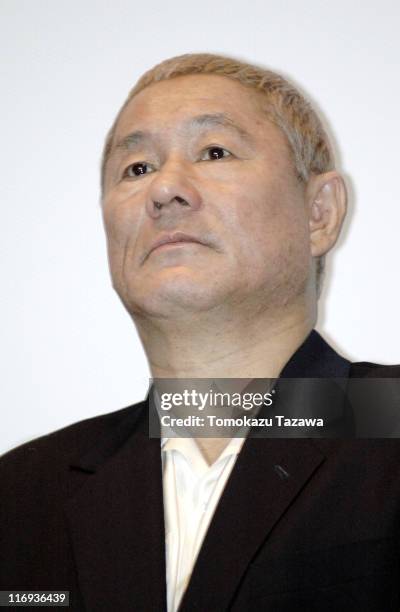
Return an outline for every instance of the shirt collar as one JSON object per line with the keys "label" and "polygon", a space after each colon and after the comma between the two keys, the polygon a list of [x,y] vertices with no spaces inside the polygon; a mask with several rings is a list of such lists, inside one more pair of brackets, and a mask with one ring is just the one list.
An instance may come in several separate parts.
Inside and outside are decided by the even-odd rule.
{"label": "shirt collar", "polygon": [[[163,437],[161,440],[161,450],[163,454],[168,453],[172,451],[176,451],[182,454],[188,461],[192,462],[194,457],[200,453],[203,458],[203,456],[196,442],[193,438],[173,438]],[[245,441],[245,438],[235,438],[237,437],[231,439],[213,465],[215,465],[226,458],[238,455]]]}

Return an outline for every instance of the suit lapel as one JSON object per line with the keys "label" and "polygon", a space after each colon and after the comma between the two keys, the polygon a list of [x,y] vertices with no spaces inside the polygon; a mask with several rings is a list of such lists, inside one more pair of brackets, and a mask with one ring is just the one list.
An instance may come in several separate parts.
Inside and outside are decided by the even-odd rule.
{"label": "suit lapel", "polygon": [[[209,610],[221,611],[229,608],[249,565],[276,525],[301,491],[306,488],[326,458],[316,444],[308,439],[271,439],[248,437],[240,454],[220,500],[199,554],[188,588],[182,600],[179,612],[191,612]],[[281,374],[281,378],[325,378],[336,377],[347,378],[350,364],[329,347],[317,332],[313,331],[290,360]]]}
{"label": "suit lapel", "polygon": [[[121,423],[111,436],[75,464],[71,475],[84,482],[77,492],[67,501],[66,510],[77,569],[79,583],[87,609],[99,611],[114,609],[122,612],[136,610],[154,610],[161,611],[166,609],[164,526],[160,443],[159,439],[148,439],[147,403],[132,411],[140,411],[139,421],[132,432],[131,415],[128,415],[128,423]],[[111,438],[119,441],[120,447],[116,449],[109,446]],[[126,428],[131,429],[131,435],[121,444]]]}
{"label": "suit lapel", "polygon": [[324,460],[323,454],[308,440],[247,439],[222,496],[200,552],[189,586],[182,601],[180,612],[189,612],[209,610],[227,610],[244,574],[259,548],[289,506],[304,487]]}

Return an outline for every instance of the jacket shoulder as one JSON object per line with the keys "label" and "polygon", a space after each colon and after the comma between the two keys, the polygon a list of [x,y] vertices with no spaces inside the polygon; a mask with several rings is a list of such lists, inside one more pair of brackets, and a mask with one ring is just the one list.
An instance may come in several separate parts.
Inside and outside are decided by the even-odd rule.
{"label": "jacket shoulder", "polygon": [[24,443],[0,456],[0,486],[16,474],[45,473],[68,464],[73,460],[91,449],[96,442],[118,430],[119,424],[125,421],[128,416],[135,416],[143,405],[142,402],[106,414],[88,418]]}
{"label": "jacket shoulder", "polygon": [[350,369],[350,377],[357,378],[400,378],[400,365],[385,365],[365,361],[361,362],[352,363]]}

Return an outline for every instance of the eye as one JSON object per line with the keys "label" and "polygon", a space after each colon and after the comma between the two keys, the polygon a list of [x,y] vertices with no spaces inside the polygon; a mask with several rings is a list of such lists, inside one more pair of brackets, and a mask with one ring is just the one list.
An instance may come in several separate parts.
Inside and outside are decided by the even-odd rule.
{"label": "eye", "polygon": [[205,150],[202,154],[201,160],[205,161],[208,160],[217,160],[231,156],[231,153],[227,150],[221,147],[217,146],[212,146],[205,149]]}
{"label": "eye", "polygon": [[132,164],[131,164],[124,170],[123,174],[123,178],[137,178],[148,173],[153,171],[155,169],[151,165],[145,162],[137,162]]}

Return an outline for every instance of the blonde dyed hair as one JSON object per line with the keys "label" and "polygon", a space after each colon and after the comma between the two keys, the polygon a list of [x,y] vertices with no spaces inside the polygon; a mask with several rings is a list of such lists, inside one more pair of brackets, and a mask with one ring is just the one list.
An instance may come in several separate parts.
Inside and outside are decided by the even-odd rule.
{"label": "blonde dyed hair", "polygon": [[[106,167],[114,142],[115,131],[120,115],[133,97],[151,84],[181,76],[201,74],[223,76],[239,82],[250,89],[264,95],[263,105],[267,118],[279,127],[287,138],[293,157],[294,166],[299,180],[306,183],[312,175],[324,173],[334,168],[334,158],[329,139],[320,119],[310,103],[293,84],[277,73],[267,69],[224,56],[205,53],[195,54],[182,55],[165,60],[143,74],[131,90],[107,135],[103,151],[101,166],[101,185],[104,190],[104,179]],[[319,257],[316,262],[317,290],[319,295],[324,267],[324,257]]]}

